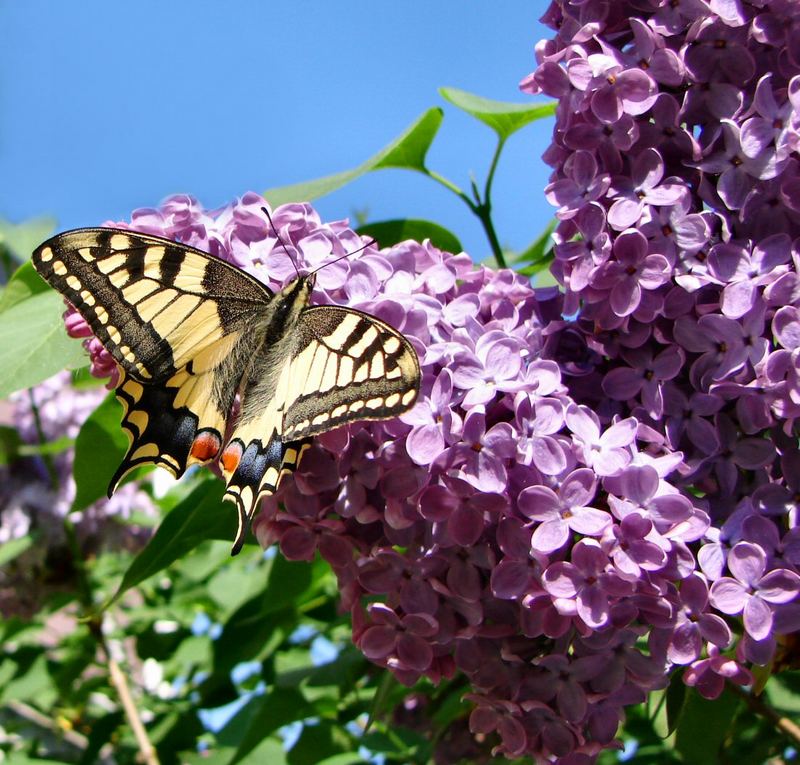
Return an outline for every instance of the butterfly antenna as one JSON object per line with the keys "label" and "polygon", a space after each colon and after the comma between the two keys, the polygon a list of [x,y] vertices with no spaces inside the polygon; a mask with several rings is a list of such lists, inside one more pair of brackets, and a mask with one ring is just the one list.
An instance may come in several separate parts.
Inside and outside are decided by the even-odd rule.
{"label": "butterfly antenna", "polygon": [[300,276],[300,272],[294,259],[289,251],[275,226],[272,218],[266,206],[261,208],[268,220],[273,233],[289,258],[298,276]]}
{"label": "butterfly antenna", "polygon": [[356,254],[362,251],[368,247],[376,243],[376,239],[370,239],[370,240],[357,249],[347,253],[323,264],[310,273],[315,274],[323,268],[338,262],[341,260]]}

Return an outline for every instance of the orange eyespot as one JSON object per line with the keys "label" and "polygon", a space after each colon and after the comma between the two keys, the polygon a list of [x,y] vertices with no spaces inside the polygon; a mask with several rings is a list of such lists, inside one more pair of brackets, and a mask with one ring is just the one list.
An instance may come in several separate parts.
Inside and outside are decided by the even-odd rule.
{"label": "orange eyespot", "polygon": [[238,466],[242,456],[242,447],[236,443],[232,443],[227,446],[222,455],[221,460],[223,468],[226,473],[233,473]]}
{"label": "orange eyespot", "polygon": [[201,462],[206,462],[215,458],[222,446],[220,437],[214,433],[208,432],[204,432],[197,435],[192,444],[190,451],[190,456]]}

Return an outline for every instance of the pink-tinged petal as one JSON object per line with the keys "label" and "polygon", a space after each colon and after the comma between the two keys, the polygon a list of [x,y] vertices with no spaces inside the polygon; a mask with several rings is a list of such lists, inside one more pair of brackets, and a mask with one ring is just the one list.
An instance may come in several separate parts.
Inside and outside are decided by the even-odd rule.
{"label": "pink-tinged petal", "polygon": [[781,568],[774,570],[765,575],[758,583],[758,595],[766,601],[773,604],[782,604],[792,602],[800,591],[800,576],[791,570]]}
{"label": "pink-tinged petal", "polygon": [[544,475],[558,475],[566,469],[568,464],[564,449],[557,439],[547,436],[541,436],[533,440],[532,449],[532,462]]}
{"label": "pink-tinged petal", "polygon": [[532,535],[531,548],[533,552],[549,553],[559,549],[568,542],[570,527],[564,520],[555,520],[547,521],[538,526]]}
{"label": "pink-tinged petal", "polygon": [[570,527],[579,534],[590,536],[600,536],[612,520],[611,516],[607,512],[590,507],[585,507],[574,510],[567,520]]}
{"label": "pink-tinged petal", "polygon": [[604,448],[624,447],[630,445],[634,441],[638,425],[637,420],[631,416],[614,424],[602,435],[601,440]]}
{"label": "pink-tinged petal", "polygon": [[644,376],[642,370],[625,367],[619,367],[610,371],[603,380],[602,385],[603,391],[611,398],[615,400],[622,401],[632,398],[638,394],[644,383]]}
{"label": "pink-tinged petal", "polygon": [[386,626],[369,626],[362,635],[359,641],[359,648],[366,657],[373,660],[384,658],[393,651],[397,640],[397,634],[394,628]]}
{"label": "pink-tinged petal", "polygon": [[712,584],[709,594],[712,605],[724,613],[731,615],[741,613],[750,597],[746,588],[738,581],[729,577],[722,577]]}
{"label": "pink-tinged petal", "polygon": [[688,664],[697,659],[702,648],[702,642],[698,628],[694,623],[687,621],[677,627],[674,632],[668,650],[668,656],[669,660],[677,664],[683,665]]}
{"label": "pink-tinged petal", "polygon": [[603,476],[614,476],[624,469],[630,462],[632,458],[629,452],[622,449],[604,449],[600,454],[596,455],[594,460],[593,465],[598,475]]}
{"label": "pink-tinged petal", "polygon": [[609,618],[609,604],[608,599],[600,587],[594,586],[583,588],[577,596],[577,608],[578,614],[589,627],[598,628],[605,626],[608,622]]}
{"label": "pink-tinged petal", "polygon": [[763,550],[758,546],[745,542],[739,542],[733,547],[728,556],[727,565],[732,574],[741,582],[754,588],[764,573],[766,562],[766,557]]}
{"label": "pink-tinged petal", "polygon": [[433,660],[433,652],[431,646],[425,641],[417,637],[407,634],[401,636],[397,643],[397,655],[403,665],[418,672],[424,672],[431,664]]}
{"label": "pink-tinged petal", "polygon": [[754,596],[749,599],[744,608],[743,617],[744,626],[747,632],[756,640],[762,640],[768,637],[771,631],[773,618],[771,609],[760,597]]}
{"label": "pink-tinged petal", "polygon": [[315,555],[317,546],[317,538],[315,534],[305,527],[296,526],[283,533],[280,539],[280,543],[281,551],[286,558],[290,560],[299,560],[312,561]]}
{"label": "pink-tinged petal", "polygon": [[559,517],[559,512],[561,505],[558,495],[546,486],[534,486],[524,489],[520,494],[518,500],[518,508],[525,516],[531,519],[541,521],[551,520]]}
{"label": "pink-tinged petal", "polygon": [[729,626],[722,618],[715,614],[710,614],[706,613],[699,618],[697,623],[703,638],[709,642],[718,646],[722,649],[727,648],[733,642],[733,636]]}
{"label": "pink-tinged petal", "polygon": [[551,595],[557,598],[564,598],[569,599],[574,598],[578,591],[578,588],[583,581],[583,577],[573,564],[561,561],[551,564],[545,571],[542,578],[542,583],[547,592]]}
{"label": "pink-tinged petal", "polygon": [[517,561],[509,559],[503,559],[492,571],[490,582],[492,593],[497,597],[503,599],[519,599],[527,593],[531,581],[532,571],[527,561]]}
{"label": "pink-tinged petal", "polygon": [[641,302],[641,288],[639,282],[630,278],[626,278],[615,285],[611,291],[610,300],[611,307],[615,314],[620,317],[624,317],[629,315],[634,312]]}
{"label": "pink-tinged petal", "polygon": [[406,440],[406,450],[413,461],[418,465],[424,466],[429,465],[444,451],[445,443],[442,428],[438,425],[422,425],[412,429]]}

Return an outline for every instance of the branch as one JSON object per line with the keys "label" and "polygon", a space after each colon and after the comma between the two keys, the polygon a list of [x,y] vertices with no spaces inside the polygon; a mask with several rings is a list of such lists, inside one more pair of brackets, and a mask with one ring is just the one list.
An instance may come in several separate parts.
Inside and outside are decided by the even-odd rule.
{"label": "branch", "polygon": [[122,671],[117,661],[111,656],[107,646],[103,642],[103,647],[107,657],[111,681],[117,691],[127,718],[136,739],[143,762],[147,765],[160,765],[156,751],[149,739],[148,735],[130,691],[125,674]]}
{"label": "branch", "polygon": [[733,683],[728,683],[728,687],[737,695],[745,701],[753,712],[762,717],[768,720],[782,733],[792,740],[796,746],[800,745],[800,727],[787,717],[783,716],[765,702],[762,697],[756,696]]}

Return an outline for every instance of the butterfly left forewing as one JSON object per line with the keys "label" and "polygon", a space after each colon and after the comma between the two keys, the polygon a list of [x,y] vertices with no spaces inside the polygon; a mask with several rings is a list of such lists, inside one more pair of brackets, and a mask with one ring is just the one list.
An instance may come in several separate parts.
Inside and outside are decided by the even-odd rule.
{"label": "butterfly left forewing", "polygon": [[48,240],[34,251],[32,261],[37,271],[75,307],[119,365],[121,376],[115,393],[123,406],[122,426],[129,438],[129,449],[109,488],[110,493],[128,471],[142,464],[157,464],[179,477],[191,463],[204,463],[214,459],[221,448],[227,421],[239,381],[258,344],[251,330],[270,305],[273,295],[251,276],[214,256],[170,240],[126,230],[95,228],[64,232]]}

